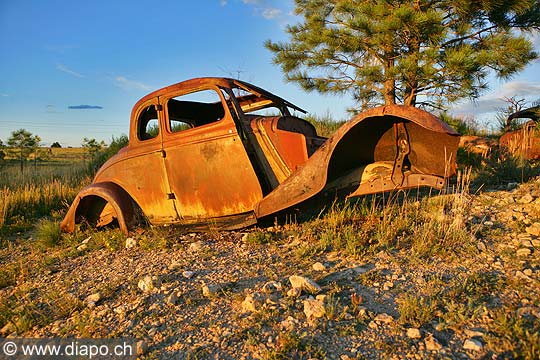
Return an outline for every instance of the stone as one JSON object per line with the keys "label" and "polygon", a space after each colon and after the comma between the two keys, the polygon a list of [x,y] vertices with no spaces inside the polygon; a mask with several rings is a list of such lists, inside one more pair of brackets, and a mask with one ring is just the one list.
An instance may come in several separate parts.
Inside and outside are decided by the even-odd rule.
{"label": "stone", "polygon": [[16,327],[15,326],[12,322],[8,322],[1,330],[0,328],[0,335],[4,336],[5,337],[15,332],[16,331]]}
{"label": "stone", "polygon": [[518,201],[523,204],[528,204],[534,201],[534,197],[529,193],[527,194],[526,194]]}
{"label": "stone", "polygon": [[293,275],[289,277],[289,280],[293,288],[296,288],[309,293],[314,294],[318,293],[322,290],[321,288],[317,283],[310,279],[306,277],[302,276]]}
{"label": "stone", "polygon": [[421,332],[418,328],[408,328],[407,331],[407,336],[412,339],[419,339],[422,337]]}
{"label": "stone", "polygon": [[394,287],[394,283],[392,281],[388,281],[383,284],[383,290],[387,291],[388,290],[392,289]]}
{"label": "stone", "polygon": [[161,286],[161,282],[157,276],[152,276],[146,275],[143,279],[139,280],[138,284],[138,288],[144,292],[146,293],[150,293],[154,291],[157,288]]}
{"label": "stone", "polygon": [[282,285],[280,282],[274,281],[269,281],[263,285],[262,291],[266,293],[273,293],[278,292],[282,290]]}
{"label": "stone", "polygon": [[82,244],[78,246],[77,249],[78,251],[82,251],[86,250],[88,246],[86,245],[88,244]]}
{"label": "stone", "polygon": [[262,305],[264,297],[259,293],[252,293],[254,294],[249,294],[247,295],[242,303],[242,311],[245,312],[255,312],[259,310]]}
{"label": "stone", "polygon": [[439,342],[433,335],[434,334],[428,334],[424,342],[425,344],[426,350],[431,351],[439,351],[441,348],[442,350],[442,346]]}
{"label": "stone", "polygon": [[187,279],[189,279],[193,277],[194,276],[194,272],[192,271],[187,270],[182,272],[182,276]]}
{"label": "stone", "polygon": [[145,354],[148,350],[148,344],[143,340],[141,340],[136,343],[136,349],[137,355],[141,356]]}
{"label": "stone", "polygon": [[326,266],[320,262],[317,262],[312,265],[312,269],[316,271],[324,271],[326,270]]}
{"label": "stone", "polygon": [[89,307],[94,307],[96,304],[101,298],[101,294],[98,292],[97,292],[86,297],[84,301]]}
{"label": "stone", "polygon": [[126,249],[130,249],[136,247],[137,245],[137,240],[131,237],[128,237],[125,242],[125,247]]}
{"label": "stone", "polygon": [[309,299],[304,300],[303,304],[304,308],[304,313],[306,316],[308,320],[310,320],[323,317],[326,313],[324,305],[324,302],[314,299],[311,298]]}
{"label": "stone", "polygon": [[516,255],[522,257],[528,256],[532,253],[531,249],[527,248],[521,248],[517,250]]}
{"label": "stone", "polygon": [[287,296],[290,297],[299,297],[301,294],[301,289],[297,288],[291,288],[291,289],[287,291]]}
{"label": "stone", "polygon": [[202,290],[203,296],[207,297],[211,297],[216,295],[221,289],[222,288],[218,285],[214,284],[205,284],[202,286]]}
{"label": "stone", "polygon": [[476,339],[466,339],[462,347],[467,350],[477,351],[481,351],[483,348],[483,343]]}
{"label": "stone", "polygon": [[172,292],[165,300],[166,303],[174,306],[178,301],[178,296],[176,292]]}
{"label": "stone", "polygon": [[374,319],[375,322],[389,324],[393,322],[394,320],[394,318],[392,316],[385,313],[379,313]]}
{"label": "stone", "polygon": [[191,252],[195,252],[199,251],[203,248],[204,244],[201,240],[190,243],[189,248],[189,249]]}
{"label": "stone", "polygon": [[536,222],[527,227],[526,230],[526,232],[531,235],[536,236],[540,236],[540,223]]}

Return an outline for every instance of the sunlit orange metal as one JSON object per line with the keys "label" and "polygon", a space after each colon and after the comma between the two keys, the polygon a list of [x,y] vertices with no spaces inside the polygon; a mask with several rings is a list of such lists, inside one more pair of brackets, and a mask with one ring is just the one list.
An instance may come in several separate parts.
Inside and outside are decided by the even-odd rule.
{"label": "sunlit orange metal", "polygon": [[[391,190],[422,186],[443,187],[444,178],[454,174],[458,134],[437,118],[422,110],[401,106],[390,106],[371,109],[357,116],[343,126],[329,139],[318,136],[314,126],[290,112],[302,110],[289,102],[252,85],[237,80],[222,78],[199,78],[173,85],[149,94],[138,102],[132,110],[129,145],[107,161],[97,173],[91,185],[80,192],[62,223],[63,231],[73,231],[76,223],[86,221],[99,226],[116,220],[124,232],[128,232],[140,211],[151,224],[168,224],[211,225],[221,228],[230,229],[248,226],[263,218],[328,194],[351,197]],[[219,111],[219,120],[202,122],[193,128],[178,132],[171,130],[171,121],[185,110],[185,116],[197,117],[213,109]],[[221,101],[207,104],[170,100],[200,90],[213,90],[220,95]],[[152,137],[142,137],[140,122],[153,115],[160,131]],[[278,109],[281,115],[261,115],[260,110]]]}
{"label": "sunlit orange metal", "polygon": [[514,131],[507,131],[499,140],[499,144],[503,147],[509,150],[512,154],[525,159],[540,159],[540,106],[529,108],[510,115],[507,121],[507,125],[506,129],[510,129],[510,124],[513,119],[521,118],[532,119],[525,123],[518,129]]}

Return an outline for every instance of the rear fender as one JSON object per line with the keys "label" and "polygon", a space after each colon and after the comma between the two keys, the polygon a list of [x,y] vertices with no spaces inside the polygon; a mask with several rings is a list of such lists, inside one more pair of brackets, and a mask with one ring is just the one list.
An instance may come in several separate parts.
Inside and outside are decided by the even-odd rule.
{"label": "rear fender", "polygon": [[257,204],[256,211],[257,217],[263,217],[299,204],[323,192],[345,192],[345,196],[359,196],[371,193],[422,186],[443,187],[445,178],[454,174],[459,134],[446,124],[428,112],[412,107],[392,105],[370,109],[358,115],[345,124],[317,150],[299,170],[294,173]]}
{"label": "rear fender", "polygon": [[73,232],[76,224],[86,220],[96,227],[104,226],[112,222],[116,219],[118,223],[120,230],[127,235],[136,222],[136,218],[132,200],[128,194],[119,186],[113,183],[107,182],[102,183],[94,183],[82,189],[76,197],[61,224],[62,231],[69,233]]}

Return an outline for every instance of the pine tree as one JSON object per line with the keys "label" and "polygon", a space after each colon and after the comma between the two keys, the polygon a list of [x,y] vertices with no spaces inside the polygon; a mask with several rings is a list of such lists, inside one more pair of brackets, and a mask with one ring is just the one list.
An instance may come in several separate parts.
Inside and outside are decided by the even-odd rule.
{"label": "pine tree", "polygon": [[308,91],[316,90],[322,93],[350,93],[363,109],[372,105],[401,103],[408,105],[441,108],[453,101],[467,97],[476,99],[487,86],[487,77],[492,71],[501,78],[508,78],[520,71],[530,62],[538,57],[526,33],[540,28],[540,0],[499,1],[495,0],[478,1],[474,0],[443,1],[437,0],[395,1],[373,0],[296,0],[296,14],[303,17],[303,21],[286,29],[290,37],[290,42],[266,42],[265,46],[274,53],[274,62],[281,66],[287,80],[298,83]]}

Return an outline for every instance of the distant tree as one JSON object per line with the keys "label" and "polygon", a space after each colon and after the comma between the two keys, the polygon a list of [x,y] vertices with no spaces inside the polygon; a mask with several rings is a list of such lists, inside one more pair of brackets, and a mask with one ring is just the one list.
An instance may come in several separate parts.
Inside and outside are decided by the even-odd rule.
{"label": "distant tree", "polygon": [[99,142],[95,139],[93,138],[89,139],[85,137],[86,138],[83,138],[82,146],[88,154],[89,155],[91,160],[93,161],[98,152],[104,147],[105,147],[105,142],[103,141]]}
{"label": "distant tree", "polygon": [[5,156],[5,152],[3,151],[4,149],[4,145],[1,139],[0,140],[0,164],[1,166],[4,162]]}
{"label": "distant tree", "polygon": [[36,151],[38,147],[41,140],[39,136],[36,136],[24,129],[18,129],[20,130],[13,131],[8,139],[7,143],[10,151],[15,157],[19,158],[20,162],[20,169],[23,173],[24,162],[30,154]]}
{"label": "distant tree", "polygon": [[290,40],[286,42],[267,41],[265,45],[274,55],[274,62],[280,66],[288,81],[299,83],[306,90],[341,94],[350,93],[363,109],[374,105],[401,103],[407,105],[444,109],[446,104],[467,97],[476,99],[487,87],[487,78],[492,71],[501,78],[508,78],[520,71],[529,63],[538,57],[525,33],[540,29],[540,0],[498,1],[442,0],[389,1],[385,0],[295,0],[296,6],[295,12],[302,17],[301,23],[286,27]]}
{"label": "distant tree", "polygon": [[50,147],[53,148],[62,148],[61,144],[59,142],[55,142],[53,143],[52,143]]}

